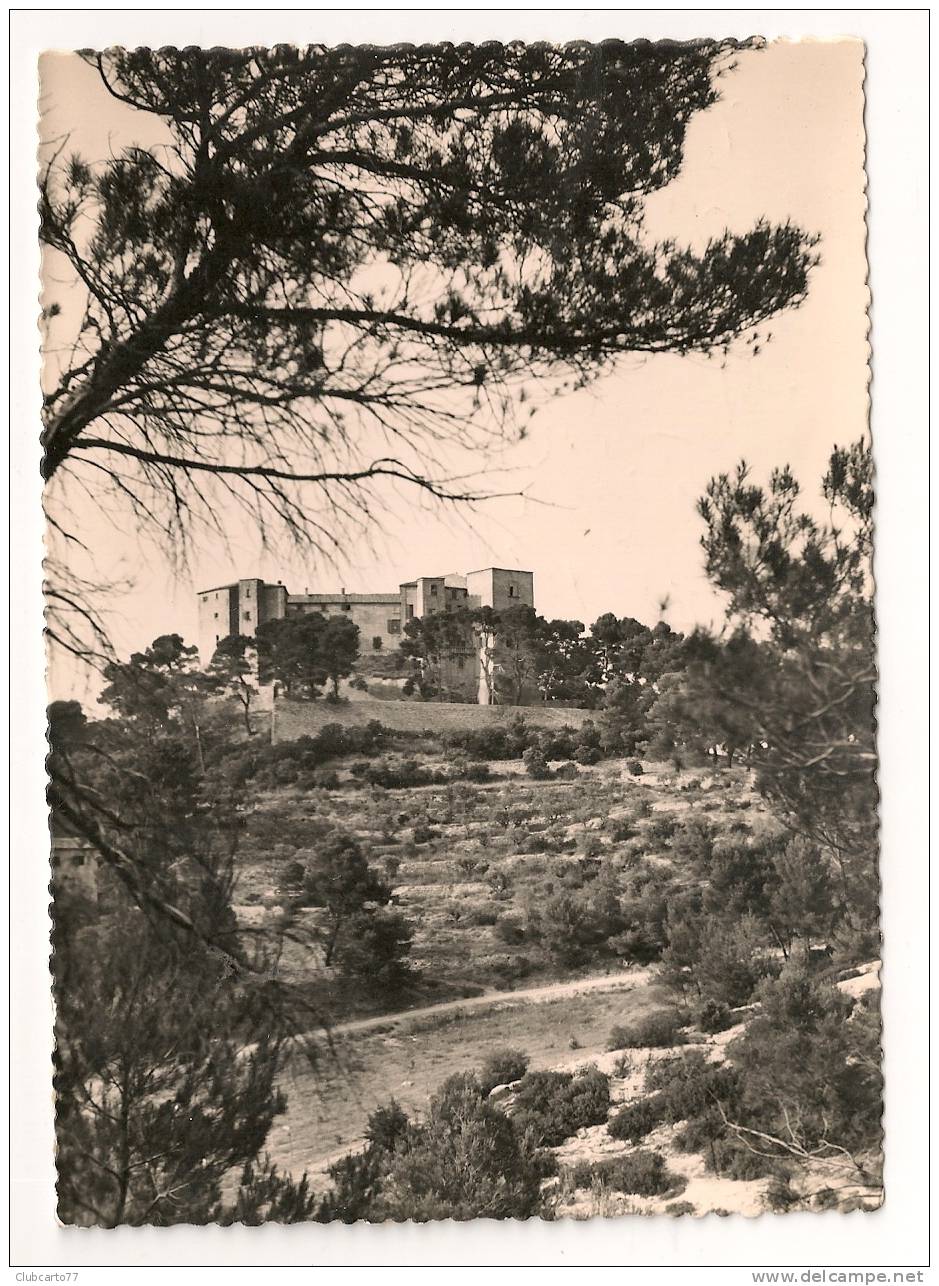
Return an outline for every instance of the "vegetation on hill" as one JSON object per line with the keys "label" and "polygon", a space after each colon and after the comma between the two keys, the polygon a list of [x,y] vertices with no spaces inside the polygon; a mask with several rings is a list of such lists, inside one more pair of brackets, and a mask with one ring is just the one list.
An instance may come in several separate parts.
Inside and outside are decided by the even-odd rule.
{"label": "vegetation on hill", "polygon": [[[847,510],[837,531],[793,519],[792,480],[775,476],[769,493],[720,479],[709,491],[707,550],[714,577],[729,594],[734,632],[723,640],[638,630],[611,617],[591,634],[605,656],[604,706],[581,729],[540,729],[522,720],[420,740],[381,726],[326,725],[315,736],[271,747],[254,734],[242,697],[244,650],[232,646],[200,673],[192,649],[172,635],[108,670],[107,718],[90,723],[74,701],[50,708],[51,799],[56,819],[97,849],[103,870],[97,907],[63,897],[56,906],[56,986],[59,999],[58,1120],[64,1218],[105,1223],[269,1217],[382,1218],[549,1212],[551,1151],[593,1129],[634,1155],[567,1174],[557,1191],[601,1190],[670,1201],[682,1187],[673,1172],[683,1149],[716,1174],[766,1184],[769,1204],[870,1204],[879,1194],[881,1082],[877,1004],[846,996],[836,979],[877,952],[869,591],[863,561],[869,517],[866,457],[859,447],[833,457],[824,493]],[[611,1104],[609,1073],[525,1071],[524,1052],[447,1082],[422,1116],[389,1115],[363,1153],[336,1165],[330,1189],[314,1199],[304,1175],[286,1175],[264,1156],[268,1132],[285,1105],[279,1082],[287,1035],[303,1027],[477,990],[625,965],[652,965],[671,990],[671,1007],[610,1033],[608,1044],[626,1082],[633,1051],[658,1051],[625,1103]],[[142,1159],[172,1102],[200,1124],[158,1172],[142,1169]],[[777,737],[778,706],[798,683],[811,691]],[[514,1081],[509,1105],[486,1098],[500,1069]],[[200,983],[181,1005],[170,1001],[193,977]],[[667,1165],[650,1146],[662,1137],[672,1151]],[[732,689],[729,666],[747,659]],[[858,546],[846,541],[853,515]]]}

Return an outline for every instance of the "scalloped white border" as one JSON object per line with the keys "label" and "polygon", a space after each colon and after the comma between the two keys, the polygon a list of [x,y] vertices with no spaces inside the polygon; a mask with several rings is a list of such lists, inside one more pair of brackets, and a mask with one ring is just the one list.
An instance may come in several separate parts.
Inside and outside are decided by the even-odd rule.
{"label": "scalloped white border", "polygon": [[[29,1271],[116,1263],[141,1267],[79,1274],[78,1282],[137,1277],[144,1265],[232,1265],[174,1269],[177,1281],[258,1277],[256,1264],[309,1265],[640,1265],[638,1281],[663,1282],[693,1276],[725,1282],[753,1280],[748,1268],[786,1265],[915,1267],[926,1264],[926,1000],[927,708],[926,703],[927,391],[926,204],[928,11],[924,10],[607,10],[575,11],[515,10],[149,10],[60,10],[14,11],[11,42],[12,182],[12,594],[13,904],[11,954],[16,992],[12,1018],[15,1103],[12,1264]],[[39,259],[35,241],[35,63],[40,49],[105,44],[244,44],[322,40],[383,43],[445,39],[681,38],[704,34],[746,36],[756,32],[769,38],[859,36],[867,42],[868,218],[874,361],[872,426],[878,485],[876,570],[879,634],[885,960],[887,1203],[877,1215],[625,1220],[384,1226],[83,1231],[57,1228],[54,1220],[51,1113],[48,1090],[50,1006],[47,966],[46,824],[43,805],[44,697],[38,566],[41,552],[38,476],[31,429],[37,414],[38,360],[34,321]]]}

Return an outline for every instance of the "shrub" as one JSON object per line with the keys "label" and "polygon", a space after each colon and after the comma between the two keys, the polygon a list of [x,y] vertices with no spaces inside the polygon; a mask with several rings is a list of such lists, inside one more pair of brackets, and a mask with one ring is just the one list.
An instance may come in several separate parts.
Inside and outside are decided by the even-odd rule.
{"label": "shrub", "polygon": [[780,1174],[773,1177],[767,1188],[765,1199],[769,1208],[776,1212],[784,1212],[790,1209],[799,1199],[798,1194],[792,1189],[789,1176]]}
{"label": "shrub", "polygon": [[703,877],[708,874],[713,857],[715,832],[712,824],[695,816],[691,816],[681,824],[674,835],[671,845],[672,854],[675,860]]}
{"label": "shrub", "polygon": [[478,1076],[481,1092],[487,1096],[495,1086],[511,1083],[520,1080],[527,1072],[529,1061],[528,1055],[519,1050],[508,1048],[503,1048],[493,1052],[485,1061],[479,1071]]}
{"label": "shrub", "polygon": [[449,732],[443,739],[444,748],[449,751],[461,751],[473,759],[488,761],[513,759],[520,757],[525,749],[535,741],[537,735],[520,717],[515,719],[506,727],[497,727]]}
{"label": "shrub", "polygon": [[642,964],[647,964],[659,958],[663,944],[655,938],[648,925],[640,925],[629,928],[609,938],[608,947],[619,957]]}
{"label": "shrub", "polygon": [[413,932],[412,926],[402,914],[393,910],[383,909],[375,912],[361,912],[351,918],[336,953],[337,962],[347,974],[367,982],[373,994],[395,996],[415,975],[406,960],[411,947]]}
{"label": "shrub", "polygon": [[493,971],[503,985],[508,985],[528,977],[532,971],[532,965],[529,958],[521,954],[511,954],[497,959],[492,966]]}
{"label": "shrub", "polygon": [[630,774],[635,777],[642,776],[644,771],[642,763],[637,759],[633,759],[627,762],[627,769]]}
{"label": "shrub", "polygon": [[545,755],[538,747],[531,746],[523,753],[523,760],[527,774],[535,780],[545,780],[550,776],[550,772]]}
{"label": "shrub", "polygon": [[461,773],[463,779],[471,782],[480,783],[489,781],[492,775],[488,764],[484,762],[470,762]]}
{"label": "shrub", "polygon": [[610,1110],[609,1077],[593,1067],[580,1070],[576,1075],[566,1072],[529,1072],[522,1080],[516,1093],[516,1110],[514,1118],[520,1130],[531,1129],[536,1142],[542,1146],[557,1147],[581,1128],[604,1123]]}
{"label": "shrub", "polygon": [[475,1077],[457,1075],[445,1082],[431,1100],[425,1122],[409,1125],[402,1140],[387,1157],[373,1211],[368,1217],[422,1221],[431,1219],[526,1218],[536,1213],[541,1201],[540,1184],[551,1165],[506,1115],[484,1100]]}
{"label": "shrub", "polygon": [[673,1142],[675,1147],[680,1151],[694,1153],[703,1153],[726,1134],[726,1126],[717,1107],[688,1121],[684,1128],[675,1135]]}
{"label": "shrub", "polygon": [[285,863],[281,869],[280,878],[280,888],[285,891],[299,893],[302,888],[306,870],[304,864],[297,860],[292,860]]}
{"label": "shrub", "polygon": [[627,1053],[621,1053],[617,1059],[613,1062],[613,1075],[618,1078],[624,1079],[630,1076],[634,1069],[634,1064],[632,1056]]}
{"label": "shrub", "polygon": [[651,1132],[670,1119],[669,1107],[664,1095],[657,1094],[642,1098],[623,1106],[610,1120],[607,1128],[611,1137],[619,1141],[638,1143]]}
{"label": "shrub", "polygon": [[366,765],[363,775],[367,783],[387,789],[400,789],[428,785],[444,779],[442,774],[432,772],[419,766],[416,760],[408,758],[397,761],[389,760],[380,760],[375,764]]}
{"label": "shrub", "polygon": [[661,816],[654,819],[648,827],[648,835],[653,839],[660,842],[668,842],[679,829],[678,823],[672,817]]}
{"label": "shrub", "polygon": [[742,1144],[727,1137],[716,1139],[703,1150],[705,1165],[709,1171],[737,1181],[750,1181],[781,1173],[781,1166],[778,1160],[754,1152]]}
{"label": "shrub", "polygon": [[687,1184],[685,1178],[669,1171],[662,1155],[655,1152],[638,1151],[630,1154],[593,1163],[580,1163],[574,1169],[572,1179],[576,1188],[590,1187],[596,1182],[604,1187],[627,1194],[649,1197],[681,1192]]}
{"label": "shrub", "polygon": [[572,762],[563,762],[555,769],[554,774],[555,778],[561,780],[571,780],[576,779],[579,775],[576,764]]}
{"label": "shrub", "polygon": [[538,749],[547,761],[553,761],[570,760],[575,757],[575,743],[570,729],[561,729],[555,732],[546,731],[541,733],[536,744]]}
{"label": "shrub", "polygon": [[494,932],[499,939],[509,945],[519,945],[525,938],[525,931],[519,922],[511,916],[500,916],[494,924]]}
{"label": "shrub", "polygon": [[582,857],[588,859],[595,859],[599,857],[603,851],[603,845],[599,836],[594,832],[587,832],[581,838],[579,847]]}
{"label": "shrub", "polygon": [[650,1065],[646,1072],[645,1089],[663,1094],[673,1121],[688,1120],[714,1112],[718,1103],[731,1108],[740,1100],[740,1085],[738,1073],[730,1065],[710,1063],[700,1050],[692,1050]]}
{"label": "shrub", "polygon": [[466,911],[464,915],[465,923],[472,926],[485,927],[495,926],[500,916],[494,908],[486,906],[475,906]]}
{"label": "shrub", "polygon": [[602,758],[602,753],[599,747],[591,745],[581,745],[577,747],[573,756],[575,763],[587,766],[594,765],[600,762]]}
{"label": "shrub", "polygon": [[684,1039],[680,1031],[685,1017],[677,1010],[660,1010],[639,1019],[629,1026],[617,1025],[612,1028],[608,1040],[607,1048],[611,1050],[634,1048],[664,1048],[682,1044]]}
{"label": "shrub", "polygon": [[697,1011],[695,1017],[696,1024],[703,1033],[712,1034],[723,1031],[733,1025],[734,1021],[729,1008],[725,1003],[706,998]]}
{"label": "shrub", "polygon": [[669,1203],[665,1208],[665,1213],[676,1217],[684,1215],[694,1215],[696,1212],[696,1208],[692,1202],[683,1200]]}

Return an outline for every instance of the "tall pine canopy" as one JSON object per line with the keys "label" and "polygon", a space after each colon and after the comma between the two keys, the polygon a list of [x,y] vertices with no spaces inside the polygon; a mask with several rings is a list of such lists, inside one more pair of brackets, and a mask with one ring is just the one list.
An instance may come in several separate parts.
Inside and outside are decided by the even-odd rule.
{"label": "tall pine canopy", "polygon": [[[624,353],[717,351],[804,298],[816,239],[795,226],[760,223],[743,235],[723,234],[698,252],[650,236],[644,224],[645,199],[679,175],[689,123],[716,101],[720,76],[732,69],[737,42],[635,43],[599,44],[227,49],[117,49],[83,54],[113,98],[141,113],[142,138],[164,129],[165,144],[122,146],[100,159],[69,155],[67,140],[52,150],[41,179],[42,234],[55,272],[45,305],[51,333],[42,472],[55,484],[52,520],[74,534],[68,503],[83,487],[176,549],[194,517],[218,522],[219,500],[233,496],[255,520],[328,552],[340,542],[343,520],[366,521],[389,477],[452,500],[487,494],[485,484],[454,476],[451,447],[475,448],[520,431],[519,408],[541,394],[596,377]],[[84,599],[52,571],[61,637],[79,622]]]}

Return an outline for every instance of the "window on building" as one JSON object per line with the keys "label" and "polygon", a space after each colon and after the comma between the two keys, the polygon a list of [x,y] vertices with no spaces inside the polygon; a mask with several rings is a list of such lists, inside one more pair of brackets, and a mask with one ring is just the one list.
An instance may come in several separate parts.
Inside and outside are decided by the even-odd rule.
{"label": "window on building", "polygon": [[243,614],[243,618],[246,622],[251,620],[251,613],[246,610]]}
{"label": "window on building", "polygon": [[245,590],[245,597],[249,599],[250,599],[251,595],[251,591],[250,587],[246,587]]}
{"label": "window on building", "polygon": [[461,656],[457,656],[457,665],[458,669],[463,670],[465,665],[465,659]]}
{"label": "window on building", "polygon": [[214,619],[218,620],[219,618],[219,614],[220,613],[216,612],[214,614]]}
{"label": "window on building", "polygon": [[513,599],[516,595],[516,588],[514,584],[510,584],[508,588],[508,596]]}
{"label": "window on building", "polygon": [[400,620],[396,618],[389,618],[387,621],[387,632],[390,634],[395,634],[400,633]]}
{"label": "window on building", "polygon": [[341,604],[341,610],[345,612],[351,612],[351,605],[347,603]]}
{"label": "window on building", "polygon": [[382,650],[383,642],[382,637],[379,635],[377,636],[373,636],[372,643],[372,649],[377,652]]}
{"label": "window on building", "polygon": [[414,615],[414,606],[409,604],[407,608],[407,619],[413,619]]}
{"label": "window on building", "polygon": [[438,592],[438,586],[435,584],[431,584],[430,591],[432,596],[437,596]]}

